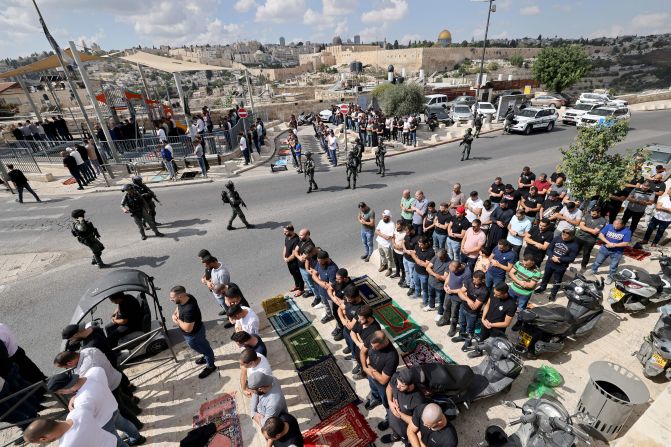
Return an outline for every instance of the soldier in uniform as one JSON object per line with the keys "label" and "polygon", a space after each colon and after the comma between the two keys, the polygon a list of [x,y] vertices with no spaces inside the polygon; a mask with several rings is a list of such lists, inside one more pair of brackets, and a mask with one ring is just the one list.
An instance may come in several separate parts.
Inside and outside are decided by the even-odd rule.
{"label": "soldier in uniform", "polygon": [[[156,203],[161,203],[154,192],[145,184],[144,184],[141,176],[137,175],[132,177],[132,183],[140,190],[140,194],[146,199],[149,205],[150,209],[150,213],[154,221],[157,226],[162,225],[156,221]],[[145,223],[145,228],[147,228],[146,221]]]}
{"label": "soldier in uniform", "polygon": [[480,114],[477,114],[474,120],[475,133],[474,136],[475,138],[479,138],[479,137],[483,123],[483,114],[479,113]]}
{"label": "soldier in uniform", "polygon": [[[350,150],[348,154],[348,158],[346,164],[347,181],[348,183],[347,189],[356,189],[357,172],[358,166],[357,160],[354,151]],[[354,181],[353,182],[353,188],[351,185],[350,180]]]}
{"label": "soldier in uniform", "polygon": [[101,255],[105,247],[99,240],[101,237],[96,227],[89,221],[85,219],[85,210],[81,209],[72,210],[71,216],[74,220],[71,230],[72,234],[80,243],[89,247],[93,254],[91,263],[101,269],[108,266],[102,262]]}
{"label": "soldier in uniform", "polygon": [[460,145],[460,146],[464,146],[462,150],[462,154],[461,161],[464,161],[464,154],[466,159],[468,160],[470,156],[471,146],[473,140],[472,129],[468,127]]}
{"label": "soldier in uniform", "polygon": [[362,171],[362,159],[364,152],[364,146],[359,137],[358,139],[358,136],[355,140],[354,151],[358,166],[358,172],[361,173]]}
{"label": "soldier in uniform", "polygon": [[139,189],[135,185],[127,184],[123,186],[122,190],[125,194],[121,204],[121,208],[124,213],[130,213],[134,220],[140,232],[142,240],[146,240],[146,236],[144,226],[145,221],[153,231],[157,237],[162,237],[165,235],[158,231],[153,217],[150,212],[149,200],[141,194]]}
{"label": "soldier in uniform", "polygon": [[379,138],[379,143],[375,152],[375,162],[378,167],[378,171],[377,174],[381,174],[381,178],[385,176],[385,162],[386,148],[382,138]]}
{"label": "soldier in uniform", "polygon": [[232,225],[235,218],[239,217],[243,224],[248,228],[254,228],[254,225],[249,224],[240,206],[247,208],[246,203],[241,198],[239,194],[235,189],[234,183],[232,181],[228,181],[225,186],[227,188],[221,192],[222,202],[230,204],[233,211],[228,223],[227,229],[232,230],[236,229]]}
{"label": "soldier in uniform", "polygon": [[309,184],[309,188],[307,193],[311,193],[313,189],[318,190],[318,187],[314,179],[315,168],[315,164],[312,158],[313,152],[309,151],[305,153],[306,159],[304,170],[304,174],[306,179],[307,177]]}

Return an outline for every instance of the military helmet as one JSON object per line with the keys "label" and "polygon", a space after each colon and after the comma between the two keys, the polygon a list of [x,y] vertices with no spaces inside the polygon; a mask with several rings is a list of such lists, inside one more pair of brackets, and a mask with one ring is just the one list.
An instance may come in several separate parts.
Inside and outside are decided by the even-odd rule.
{"label": "military helmet", "polygon": [[85,216],[85,210],[81,209],[76,209],[72,211],[71,216],[71,217],[76,219]]}
{"label": "military helmet", "polygon": [[130,184],[125,184],[124,186],[123,184],[122,190],[123,192],[127,192],[133,190],[134,190],[134,186]]}
{"label": "military helmet", "polygon": [[132,177],[132,181],[133,183],[138,185],[143,183],[142,177],[138,175],[136,175]]}
{"label": "military helmet", "polygon": [[313,154],[311,151],[307,151],[305,154],[305,155],[307,158],[311,158]]}
{"label": "military helmet", "polygon": [[471,129],[470,127],[466,129],[467,134],[468,133],[471,133],[472,131],[472,127]]}
{"label": "military helmet", "polygon": [[233,182],[229,180],[225,185],[226,188],[228,189],[232,189],[234,188],[234,184]]}

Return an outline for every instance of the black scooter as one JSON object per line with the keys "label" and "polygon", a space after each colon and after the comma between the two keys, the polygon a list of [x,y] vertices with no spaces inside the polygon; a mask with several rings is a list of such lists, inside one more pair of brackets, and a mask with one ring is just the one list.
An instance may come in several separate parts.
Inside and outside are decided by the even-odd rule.
{"label": "black scooter", "polygon": [[576,274],[575,278],[563,286],[568,300],[567,307],[552,304],[523,310],[518,314],[519,328],[519,338],[515,349],[520,353],[532,356],[537,356],[547,352],[558,352],[562,350],[567,338],[584,335],[592,331],[602,316],[604,309],[602,305],[604,282],[585,279],[583,275],[576,273],[575,269],[570,269],[571,273]]}
{"label": "black scooter", "polygon": [[671,380],[671,305],[666,305],[659,308],[661,315],[655,326],[648,336],[644,338],[642,345],[634,354],[643,366],[643,373],[645,377],[650,378],[664,376],[667,380]]}
{"label": "black scooter", "polygon": [[608,299],[614,312],[637,312],[644,311],[649,304],[660,305],[671,300],[671,257],[660,252],[660,255],[650,259],[659,261],[661,272],[652,274],[638,267],[630,267],[622,268],[614,275],[615,285],[611,290]]}
{"label": "black scooter", "polygon": [[311,113],[307,113],[303,112],[298,116],[297,121],[298,126],[310,125],[312,124],[314,120],[314,115]]}
{"label": "black scooter", "polygon": [[439,122],[436,113],[431,113],[427,121],[427,123],[431,131],[433,131],[439,126]]}

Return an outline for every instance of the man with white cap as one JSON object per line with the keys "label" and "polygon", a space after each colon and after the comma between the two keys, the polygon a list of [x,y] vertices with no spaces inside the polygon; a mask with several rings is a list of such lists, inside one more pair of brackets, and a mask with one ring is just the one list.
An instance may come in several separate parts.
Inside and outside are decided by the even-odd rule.
{"label": "man with white cap", "polygon": [[392,249],[392,240],[394,236],[395,226],[391,219],[391,214],[390,210],[384,210],[383,215],[376,228],[375,232],[378,245],[378,250],[380,257],[380,261],[379,272],[386,270],[385,276],[390,276],[394,267],[394,259]]}
{"label": "man with white cap", "polygon": [[251,404],[251,416],[261,428],[270,417],[278,416],[283,413],[287,413],[288,409],[285,398],[282,391],[278,380],[272,376],[259,371],[257,371],[249,375],[247,382],[247,386],[253,393]]}

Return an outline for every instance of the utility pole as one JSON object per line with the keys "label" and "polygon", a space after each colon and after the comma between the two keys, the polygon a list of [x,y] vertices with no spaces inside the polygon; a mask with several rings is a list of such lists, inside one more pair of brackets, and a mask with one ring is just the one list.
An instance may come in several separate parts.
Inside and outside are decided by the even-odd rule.
{"label": "utility pole", "polygon": [[249,79],[249,74],[247,69],[245,69],[245,75],[248,92],[249,93],[250,105],[251,112],[254,113],[254,106],[253,97],[250,80]]}
{"label": "utility pole", "polygon": [[489,2],[487,19],[484,39],[482,55],[479,72],[477,89],[476,90],[476,99],[479,100],[481,86],[483,77],[484,63],[487,44],[488,30],[490,22],[491,13],[496,11],[496,6],[492,3],[496,0],[484,0]]}

